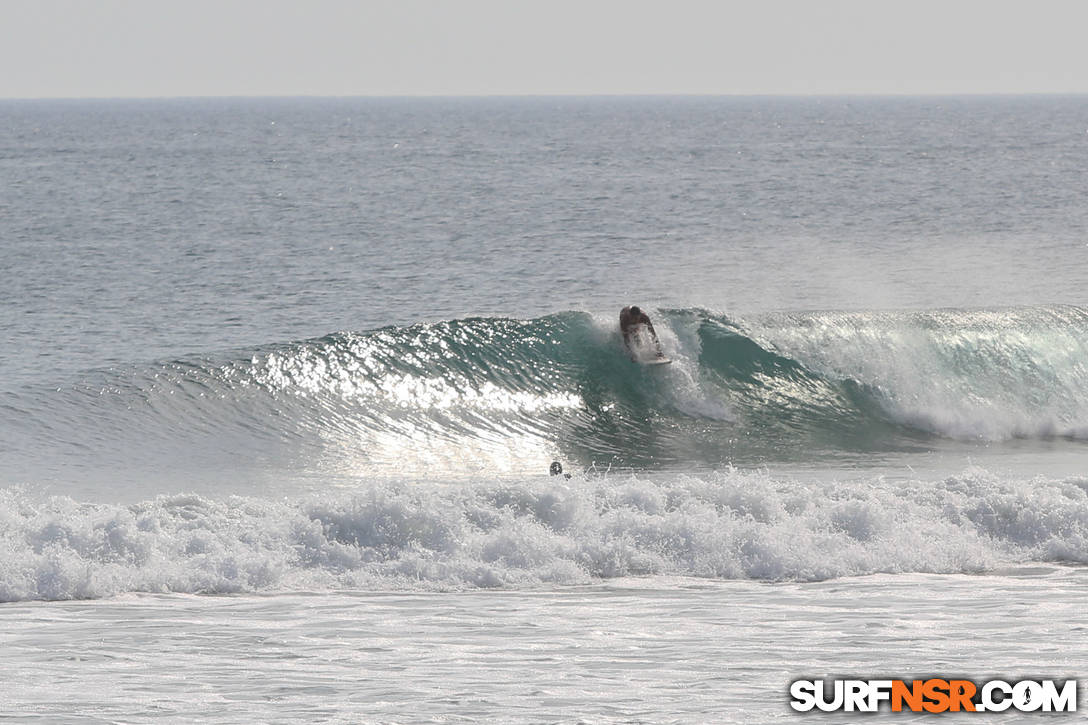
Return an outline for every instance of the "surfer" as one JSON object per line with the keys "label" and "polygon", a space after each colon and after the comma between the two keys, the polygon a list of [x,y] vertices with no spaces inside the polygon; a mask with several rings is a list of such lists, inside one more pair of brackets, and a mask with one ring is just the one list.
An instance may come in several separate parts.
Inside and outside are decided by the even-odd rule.
{"label": "surfer", "polygon": [[636,348],[639,348],[646,344],[641,338],[642,329],[648,330],[652,345],[658,357],[663,357],[660,344],[652,323],[648,315],[637,306],[629,306],[622,309],[619,316],[620,326],[626,348],[633,354]]}

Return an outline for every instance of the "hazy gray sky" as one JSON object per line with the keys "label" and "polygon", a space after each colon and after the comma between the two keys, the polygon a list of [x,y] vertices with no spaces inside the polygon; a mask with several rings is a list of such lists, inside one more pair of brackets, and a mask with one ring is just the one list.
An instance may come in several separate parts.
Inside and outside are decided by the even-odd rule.
{"label": "hazy gray sky", "polygon": [[615,0],[461,0],[454,2],[403,0],[0,0],[0,97],[62,97],[276,95],[690,94],[948,93],[1088,92],[1088,2],[1069,0],[1002,2],[975,0],[809,0],[765,0],[712,2]]}

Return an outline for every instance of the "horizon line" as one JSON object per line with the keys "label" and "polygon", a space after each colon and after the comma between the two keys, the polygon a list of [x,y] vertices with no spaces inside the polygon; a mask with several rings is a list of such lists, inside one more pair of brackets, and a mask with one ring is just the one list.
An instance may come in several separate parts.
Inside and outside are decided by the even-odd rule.
{"label": "horizon line", "polygon": [[636,93],[480,93],[458,94],[274,94],[147,95],[27,96],[0,96],[0,101],[99,101],[210,100],[311,99],[316,100],[351,99],[400,100],[465,99],[587,99],[650,98],[735,98],[739,99],[776,98],[782,99],[913,98],[965,98],[1060,97],[1088,96],[1088,91],[941,91],[937,92],[824,92],[802,93],[669,93],[642,92]]}

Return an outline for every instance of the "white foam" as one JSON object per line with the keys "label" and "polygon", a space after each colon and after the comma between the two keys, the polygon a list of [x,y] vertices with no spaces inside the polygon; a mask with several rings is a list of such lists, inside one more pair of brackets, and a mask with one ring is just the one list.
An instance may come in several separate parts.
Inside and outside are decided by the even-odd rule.
{"label": "white foam", "polygon": [[597,578],[646,574],[765,580],[817,580],[882,572],[976,572],[1028,561],[1088,562],[1088,485],[1076,480],[1002,478],[974,468],[958,476],[932,482],[851,481],[832,483],[807,482],[758,472],[726,471],[705,476],[597,476],[564,480],[535,478],[445,485],[375,482],[354,493],[285,500],[239,497],[217,500],[191,495],[164,496],[129,506],[83,504],[64,497],[41,499],[12,488],[0,493],[0,600],[99,598],[126,592],[230,592],[341,589],[449,589],[587,582]]}
{"label": "white foam", "polygon": [[669,326],[661,325],[660,335],[666,354],[674,360],[674,364],[663,373],[667,374],[669,403],[680,412],[696,417],[720,421],[737,421],[736,416],[726,401],[721,396],[723,392],[720,386],[707,384],[701,379],[699,361],[702,347],[694,327],[681,325],[675,331]]}

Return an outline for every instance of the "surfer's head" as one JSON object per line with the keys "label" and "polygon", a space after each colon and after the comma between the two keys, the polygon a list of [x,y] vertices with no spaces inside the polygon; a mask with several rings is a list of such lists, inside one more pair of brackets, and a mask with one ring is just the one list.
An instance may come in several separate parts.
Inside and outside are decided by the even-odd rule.
{"label": "surfer's head", "polygon": [[550,466],[549,473],[553,476],[563,473],[563,471],[561,463],[557,461],[553,461]]}
{"label": "surfer's head", "polygon": [[637,306],[631,306],[629,309],[629,314],[633,317],[638,317],[642,314],[641,309]]}

